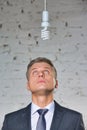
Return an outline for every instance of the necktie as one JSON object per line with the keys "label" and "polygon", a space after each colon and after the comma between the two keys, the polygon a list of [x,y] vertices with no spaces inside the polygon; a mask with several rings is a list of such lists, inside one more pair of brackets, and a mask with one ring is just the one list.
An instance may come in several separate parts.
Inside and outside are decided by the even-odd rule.
{"label": "necktie", "polygon": [[37,123],[36,130],[46,130],[46,124],[45,117],[44,117],[48,110],[49,109],[40,109],[36,111],[39,113],[39,118]]}

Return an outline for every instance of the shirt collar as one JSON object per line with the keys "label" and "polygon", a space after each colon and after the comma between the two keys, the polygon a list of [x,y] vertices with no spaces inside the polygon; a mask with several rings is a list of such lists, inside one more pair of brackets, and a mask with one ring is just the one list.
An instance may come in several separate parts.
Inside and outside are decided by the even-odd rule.
{"label": "shirt collar", "polygon": [[[36,113],[38,109],[42,109],[41,108],[32,102],[31,107],[31,113],[32,115]],[[45,107],[47,109],[52,112],[54,111],[54,107],[55,107],[54,101],[53,101]]]}

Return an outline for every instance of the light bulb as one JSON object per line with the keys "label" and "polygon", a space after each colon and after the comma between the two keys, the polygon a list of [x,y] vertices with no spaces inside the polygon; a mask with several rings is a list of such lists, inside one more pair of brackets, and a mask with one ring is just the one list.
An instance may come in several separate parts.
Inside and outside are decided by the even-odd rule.
{"label": "light bulb", "polygon": [[46,40],[50,38],[50,34],[49,27],[50,25],[48,21],[49,21],[49,16],[48,11],[44,10],[46,11],[43,11],[42,15],[42,19],[41,28],[42,26],[41,34],[41,38],[44,40]]}
{"label": "light bulb", "polygon": [[45,27],[41,30],[41,38],[44,40],[46,40],[50,38],[50,31],[49,31],[47,26]]}

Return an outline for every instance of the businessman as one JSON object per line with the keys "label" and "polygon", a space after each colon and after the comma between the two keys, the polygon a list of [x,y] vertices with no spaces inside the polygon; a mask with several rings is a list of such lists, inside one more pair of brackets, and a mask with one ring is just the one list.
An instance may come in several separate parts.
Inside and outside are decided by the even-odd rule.
{"label": "businessman", "polygon": [[54,89],[58,88],[57,72],[55,67],[52,62],[48,59],[43,57],[39,57],[35,59],[34,59],[28,64],[27,69],[26,75],[27,79],[27,89],[31,92],[32,96],[32,102],[26,107],[17,111],[10,113],[6,115],[3,123],[2,130],[85,130],[83,121],[82,116],[82,114],[73,110],[66,108],[60,105],[54,100],[53,93]]}

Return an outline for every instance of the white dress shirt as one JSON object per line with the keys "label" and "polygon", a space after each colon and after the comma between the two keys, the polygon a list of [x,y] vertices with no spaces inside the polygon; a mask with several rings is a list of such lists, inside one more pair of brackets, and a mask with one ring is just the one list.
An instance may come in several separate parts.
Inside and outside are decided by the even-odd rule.
{"label": "white dress shirt", "polygon": [[[54,106],[55,108],[54,101],[53,101],[45,107],[46,109],[47,107],[48,111],[45,115],[46,123],[46,130],[50,130],[52,120],[54,112]],[[36,130],[37,120],[38,122],[39,115],[37,111],[37,110],[41,108],[39,107],[33,103],[31,105],[31,126],[32,130]]]}

